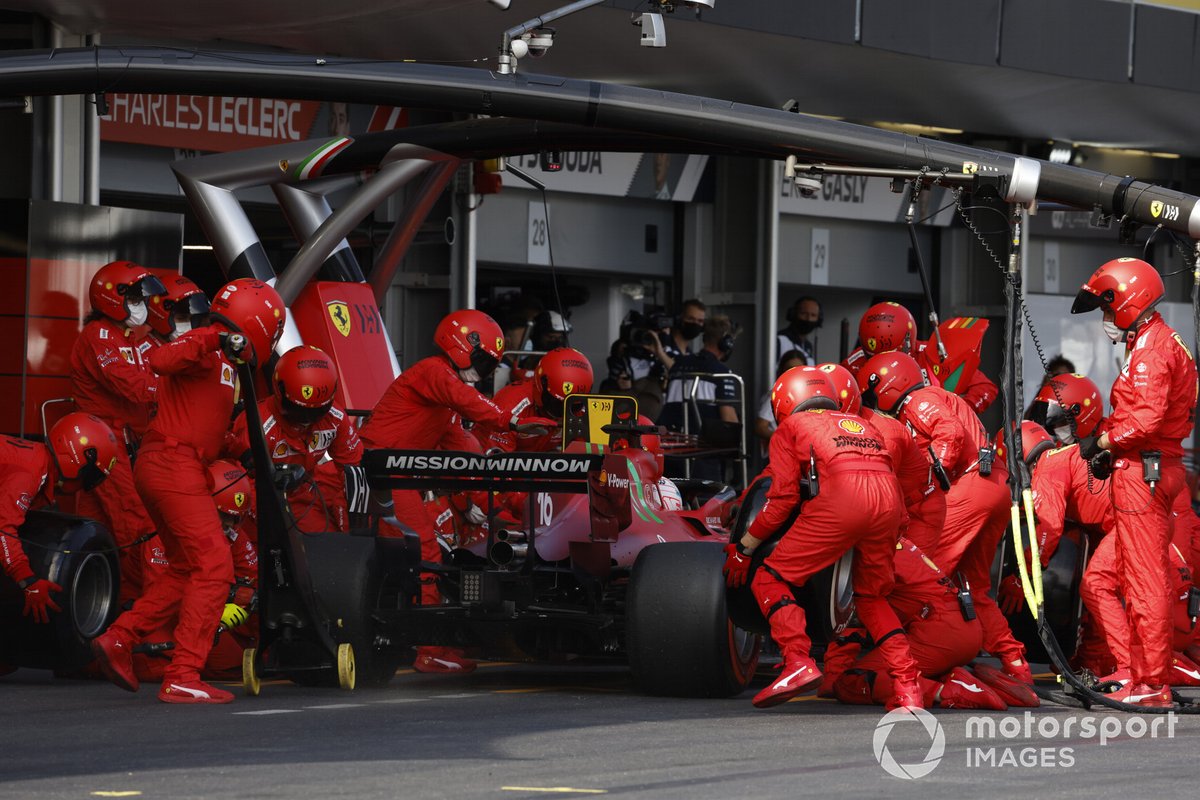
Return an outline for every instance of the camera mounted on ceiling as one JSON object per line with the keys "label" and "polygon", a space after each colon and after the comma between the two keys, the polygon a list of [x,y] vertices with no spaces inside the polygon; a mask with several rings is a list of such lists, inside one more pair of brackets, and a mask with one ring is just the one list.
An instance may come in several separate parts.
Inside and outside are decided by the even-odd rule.
{"label": "camera mounted on ceiling", "polygon": [[[518,60],[527,56],[542,57],[553,44],[555,32],[547,23],[599,4],[606,0],[577,0],[510,28],[504,32],[497,61],[497,73],[504,75],[515,74]],[[641,42],[643,46],[666,47],[666,34],[662,14],[673,13],[678,6],[695,9],[698,15],[701,9],[715,7],[716,0],[649,0],[650,12],[633,15],[633,24],[641,26]],[[506,10],[511,0],[488,0],[495,6]]]}

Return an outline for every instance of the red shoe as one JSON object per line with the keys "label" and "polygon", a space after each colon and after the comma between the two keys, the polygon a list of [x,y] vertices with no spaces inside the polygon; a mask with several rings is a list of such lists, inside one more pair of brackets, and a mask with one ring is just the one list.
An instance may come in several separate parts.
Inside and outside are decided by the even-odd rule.
{"label": "red shoe", "polygon": [[1098,685],[1109,683],[1119,684],[1117,691],[1127,686],[1131,681],[1131,674],[1129,668],[1120,668],[1115,671],[1105,676],[1098,678]]}
{"label": "red shoe", "polygon": [[947,676],[941,687],[939,701],[940,708],[978,709],[1000,711],[1007,709],[1007,704],[1003,697],[975,675],[961,667],[955,667]]}
{"label": "red shoe", "polygon": [[1192,660],[1182,653],[1176,651],[1173,655],[1173,661],[1169,676],[1171,686],[1200,686],[1200,667]]}
{"label": "red shoe", "polygon": [[435,674],[466,674],[474,671],[478,665],[476,661],[466,658],[462,650],[451,648],[426,646],[418,648],[413,667],[416,672]]}
{"label": "red shoe", "polygon": [[981,664],[972,664],[971,673],[1002,699],[1008,706],[1023,707],[1040,707],[1040,700],[1030,684],[1019,680],[989,665]]}
{"label": "red shoe", "polygon": [[114,685],[131,692],[138,691],[140,684],[134,669],[130,644],[121,638],[116,631],[110,629],[92,641],[90,645],[91,651],[104,674]]}
{"label": "red shoe", "polygon": [[174,681],[168,679],[163,682],[157,697],[161,702],[176,704],[226,704],[232,702],[234,698],[233,694],[224,690],[218,689],[200,680],[184,681]]}
{"label": "red shoe", "polygon": [[1169,708],[1174,705],[1169,687],[1164,685],[1152,686],[1131,681],[1119,690],[1108,695],[1110,699],[1136,706],[1156,708]]}
{"label": "red shoe", "polygon": [[782,664],[780,677],[753,698],[752,703],[755,707],[766,708],[785,703],[821,681],[822,674],[813,659],[807,657]]}
{"label": "red shoe", "polygon": [[922,688],[919,682],[906,683],[902,681],[894,681],[894,696],[884,705],[887,711],[902,709],[910,712],[917,709],[925,708]]}
{"label": "red shoe", "polygon": [[1029,664],[1020,656],[1013,658],[1006,656],[1000,658],[1001,668],[1004,674],[1015,680],[1032,687],[1034,682]]}

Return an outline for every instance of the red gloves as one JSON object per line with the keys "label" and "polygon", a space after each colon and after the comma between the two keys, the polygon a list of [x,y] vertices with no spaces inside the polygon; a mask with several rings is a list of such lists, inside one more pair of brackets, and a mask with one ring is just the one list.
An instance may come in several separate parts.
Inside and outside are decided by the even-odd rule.
{"label": "red gloves", "polygon": [[1010,616],[1019,613],[1025,606],[1025,596],[1019,578],[1015,573],[1001,580],[997,588],[997,603],[1004,614]]}
{"label": "red gloves", "polygon": [[746,584],[750,570],[751,555],[743,550],[739,542],[731,542],[725,546],[726,560],[723,568],[723,572],[726,578],[726,585],[731,588],[736,588]]}
{"label": "red gloves", "polygon": [[46,579],[38,579],[24,588],[25,601],[23,613],[24,616],[32,616],[35,622],[45,624],[49,622],[49,611],[60,612],[61,608],[51,599],[50,592],[62,592],[62,587]]}

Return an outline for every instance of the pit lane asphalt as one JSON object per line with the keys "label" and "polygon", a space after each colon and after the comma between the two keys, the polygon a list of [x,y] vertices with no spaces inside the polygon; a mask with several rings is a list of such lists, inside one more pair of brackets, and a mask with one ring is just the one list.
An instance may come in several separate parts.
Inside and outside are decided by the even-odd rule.
{"label": "pit lane asphalt", "polygon": [[[353,692],[299,687],[285,682],[264,683],[261,697],[244,697],[237,685],[233,704],[210,707],[167,706],[156,701],[154,684],[134,696],[105,683],[54,679],[47,672],[21,670],[0,679],[0,798],[526,798],[607,796],[648,798],[943,797],[1122,797],[1177,796],[1194,786],[1200,717],[1177,717],[1173,738],[1120,738],[1102,746],[1094,739],[1024,737],[986,741],[966,739],[966,719],[981,712],[934,710],[945,736],[945,756],[928,776],[910,781],[888,776],[873,753],[873,738],[883,710],[806,697],[767,711],[750,706],[751,690],[732,700],[699,700],[646,697],[633,692],[627,671],[619,667],[488,664],[471,676],[426,676],[402,670],[386,689]],[[967,766],[971,747],[1038,749],[1072,749],[1073,766]],[[918,724],[905,723],[894,728],[885,745],[899,763],[920,762],[932,740]],[[1046,717],[1129,718],[1117,713],[1046,706],[1034,712],[1034,726]],[[761,671],[754,689],[765,685],[768,674]]]}

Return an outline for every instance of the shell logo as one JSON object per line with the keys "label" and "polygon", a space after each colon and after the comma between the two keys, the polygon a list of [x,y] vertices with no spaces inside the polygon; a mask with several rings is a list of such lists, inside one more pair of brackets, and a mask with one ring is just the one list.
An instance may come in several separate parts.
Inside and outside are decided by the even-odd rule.
{"label": "shell logo", "polygon": [[865,429],[863,425],[851,419],[843,419],[838,422],[838,427],[849,433],[856,434],[860,434],[864,433]]}
{"label": "shell logo", "polygon": [[88,436],[80,436],[79,441],[80,446],[86,447],[89,442]]}
{"label": "shell logo", "polygon": [[1118,291],[1123,292],[1127,290],[1127,285],[1123,282],[1118,284]]}
{"label": "shell logo", "polygon": [[1091,398],[1085,398],[1083,401],[1083,405],[1084,407],[1088,407],[1092,404]]}
{"label": "shell logo", "polygon": [[598,477],[598,481],[601,486],[605,486],[607,483],[607,472],[604,470],[602,470]]}
{"label": "shell logo", "polygon": [[105,282],[104,286],[106,290],[112,290],[114,285],[110,282]]}
{"label": "shell logo", "polygon": [[888,367],[884,366],[886,367],[881,367],[878,372],[880,376],[885,376],[887,375],[889,371]]}
{"label": "shell logo", "polygon": [[468,333],[468,327],[464,325],[463,325],[461,326],[460,327],[460,332],[464,334]]}

